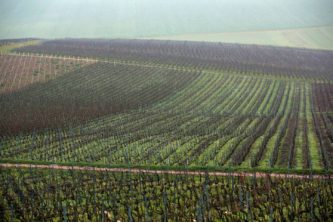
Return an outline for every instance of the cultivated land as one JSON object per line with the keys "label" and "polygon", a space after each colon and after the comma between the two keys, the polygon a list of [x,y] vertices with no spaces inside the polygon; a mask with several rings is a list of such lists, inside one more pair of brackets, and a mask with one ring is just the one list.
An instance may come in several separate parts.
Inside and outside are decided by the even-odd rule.
{"label": "cultivated land", "polygon": [[[29,36],[49,39],[70,37],[75,38],[144,38],[169,37],[173,39],[178,36],[186,36],[180,40],[213,40],[238,41],[242,43],[273,44],[290,43],[299,47],[307,47],[309,43],[316,45],[332,48],[332,31],[325,32],[321,28],[333,25],[333,19],[332,12],[333,4],[331,0],[278,0],[232,0],[195,0],[195,4],[190,0],[86,0],[77,1],[59,0],[53,2],[37,0],[0,0],[0,39],[21,38]],[[256,34],[257,30],[273,30],[273,32]],[[285,29],[297,31],[294,36],[294,31],[285,33]],[[236,33],[235,35],[229,34],[224,35],[223,33]],[[313,31],[309,28],[320,28]]]}
{"label": "cultivated land", "polygon": [[184,40],[193,41],[202,41],[215,42],[232,43],[249,44],[266,45],[275,46],[294,47],[316,49],[329,50],[333,50],[333,27],[331,26],[320,27],[319,25],[315,27],[294,28],[284,29],[265,30],[239,31],[228,32],[202,33],[196,33],[172,35],[166,35],[154,37],[146,38],[148,39],[171,40],[186,41]]}
{"label": "cultivated land", "polygon": [[[67,39],[46,41],[28,40],[8,41],[2,45],[10,50],[0,50],[1,89],[0,94],[0,159],[2,163],[0,190],[0,216],[6,220],[101,221],[135,221],[145,219],[149,221],[213,221],[217,219],[231,221],[267,221],[271,219],[278,221],[308,220],[319,221],[332,219],[332,181],[329,176],[317,177],[310,174],[331,174],[333,166],[333,52],[292,48],[230,44],[173,41],[133,40],[98,40]],[[282,178],[272,176],[245,177],[235,171],[294,173],[309,173],[308,177],[290,175]],[[56,166],[21,169],[30,165],[6,165],[7,162]],[[224,177],[210,173],[203,173],[217,170],[231,172]],[[102,169],[93,170],[82,166],[98,166]],[[156,174],[150,171],[167,169]],[[174,175],[171,170],[182,170]]]}
{"label": "cultivated land", "polygon": [[296,179],[280,179],[267,176],[263,178],[247,177],[234,177],[230,175],[226,177],[203,175],[198,176],[186,174],[171,175],[167,174],[156,174],[121,172],[67,170],[33,169],[26,169],[15,168],[11,169],[1,169],[0,202],[2,217],[6,222],[14,218],[23,221],[142,221],[272,221],[326,221],[330,221],[333,211],[332,204],[332,180]]}
{"label": "cultivated land", "polygon": [[[124,40],[56,40],[17,49],[16,55],[2,55],[4,69],[10,70],[11,75],[3,75],[2,83],[12,82],[3,91],[17,88],[41,76],[43,81],[17,91],[2,93],[0,99],[2,110],[0,125],[2,137],[0,155],[1,159],[55,162],[87,162],[114,165],[124,164],[143,165],[242,167],[257,167],[263,169],[332,169],[333,84],[332,65],[333,52],[244,45],[185,42]],[[31,74],[42,65],[39,61],[49,62],[45,73],[57,73],[57,67],[64,73],[45,79],[46,74]]]}

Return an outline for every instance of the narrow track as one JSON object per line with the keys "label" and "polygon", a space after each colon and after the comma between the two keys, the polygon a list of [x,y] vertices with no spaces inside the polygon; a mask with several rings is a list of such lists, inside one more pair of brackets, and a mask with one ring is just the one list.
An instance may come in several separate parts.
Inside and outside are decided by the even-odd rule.
{"label": "narrow track", "polygon": [[[174,65],[168,66],[170,65],[151,63],[145,64],[141,64],[137,62],[129,60],[117,59],[112,58],[111,60],[104,59],[98,58],[85,57],[73,56],[64,56],[66,55],[57,56],[46,54],[41,55],[32,53],[15,53],[11,52],[11,53],[0,54],[1,55],[21,56],[28,57],[40,58],[59,59],[63,60],[82,61],[91,62],[108,63],[116,65],[122,65],[139,67],[150,68],[156,68],[170,70],[188,72],[202,72],[210,74],[215,74],[228,73],[228,75],[233,74],[231,75],[243,77],[249,76],[248,77],[264,79],[271,80],[279,79],[283,80],[287,80],[290,82],[318,82],[318,80],[309,79],[305,80],[301,78],[290,78],[283,76],[273,76],[275,75],[270,76],[263,74],[258,74],[258,73],[254,75],[250,74],[242,74],[233,71],[229,72],[222,71],[215,71],[207,69],[202,69],[186,67],[187,66]],[[333,83],[333,81],[327,80],[328,83]]]}
{"label": "narrow track", "polygon": [[77,166],[66,166],[53,164],[53,165],[29,164],[19,164],[5,163],[1,163],[0,168],[22,168],[45,169],[68,170],[90,171],[109,172],[127,172],[136,173],[159,174],[185,175],[183,174],[191,175],[206,175],[223,177],[224,176],[230,176],[251,177],[255,176],[258,178],[268,177],[281,178],[307,179],[333,179],[332,175],[305,175],[293,174],[271,173],[264,173],[258,172],[254,173],[238,172],[224,172],[214,171],[216,172],[208,171],[197,171],[175,170],[155,170],[132,168],[113,168],[93,167],[85,166],[87,167]]}

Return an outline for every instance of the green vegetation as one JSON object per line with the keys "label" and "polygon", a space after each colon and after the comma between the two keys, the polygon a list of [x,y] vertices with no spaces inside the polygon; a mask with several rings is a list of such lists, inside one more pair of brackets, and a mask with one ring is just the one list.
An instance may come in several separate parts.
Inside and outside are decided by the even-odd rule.
{"label": "green vegetation", "polygon": [[[308,84],[299,85],[295,82],[288,82],[280,80],[262,80],[250,77],[235,77],[223,74],[202,74],[197,77],[191,73],[181,73],[182,77],[195,78],[191,83],[185,79],[188,85],[175,94],[165,97],[164,92],[160,90],[161,96],[157,95],[156,87],[167,90],[166,86],[175,84],[158,76],[159,81],[163,81],[164,87],[155,82],[151,84],[149,78],[155,78],[158,74],[154,68],[144,69],[145,78],[140,75],[137,67],[116,66],[107,64],[102,66],[97,63],[85,69],[59,78],[40,86],[32,87],[8,98],[9,103],[4,106],[9,110],[20,109],[21,104],[15,105],[15,101],[28,101],[29,106],[22,104],[30,115],[26,114],[18,119],[21,127],[37,127],[28,125],[38,111],[35,99],[42,90],[45,102],[38,100],[49,110],[46,114],[61,117],[65,112],[68,118],[85,118],[94,111],[98,115],[109,112],[116,112],[133,107],[141,107],[135,101],[145,103],[159,101],[152,106],[116,115],[106,116],[78,126],[29,134],[22,134],[2,140],[1,157],[5,158],[71,162],[75,161],[113,164],[182,165],[197,165],[236,166],[244,162],[254,161],[251,165],[256,166],[256,159],[269,162],[270,158],[276,158],[272,166],[289,167],[280,161],[289,161],[283,155],[283,147],[292,140],[283,136],[289,134],[284,127],[296,118],[291,117],[301,112],[293,104],[299,100],[301,107],[306,100],[301,100],[300,94],[296,94],[296,90],[303,90],[310,96]],[[105,75],[113,71],[130,75],[135,70],[137,79],[128,79],[124,74],[120,77],[110,75],[111,80],[103,76],[103,69],[109,70]],[[116,100],[115,92],[111,91],[107,94],[106,89],[115,88],[118,92],[128,93],[128,101]],[[254,142],[262,136],[269,143],[274,140],[272,153],[265,153],[266,146],[261,142]],[[69,78],[74,82],[81,82],[88,76],[90,85],[82,85],[82,89],[69,85]],[[106,106],[97,108],[104,99],[111,98],[115,98],[111,107]],[[298,116],[299,122],[292,129],[302,132],[303,117]],[[13,112],[4,112],[3,121],[9,121]],[[56,104],[65,104],[58,114],[53,111]],[[53,95],[59,95],[62,101],[49,103]],[[306,136],[292,149],[302,149]],[[79,98],[87,106],[69,103]],[[302,156],[298,156],[301,162],[309,161]],[[251,155],[247,155],[250,150],[258,150]],[[148,88],[137,81],[143,80]],[[161,74],[176,79],[171,74]],[[92,69],[97,73],[96,78],[92,74]],[[296,163],[291,163],[290,168],[296,167]],[[42,116],[37,114],[36,122]],[[274,153],[274,150],[281,150],[281,153]],[[262,158],[259,151],[266,155]],[[269,105],[269,100],[275,101]],[[156,93],[147,93],[151,90]],[[294,157],[289,157],[292,162]],[[279,87],[279,91],[273,89]],[[285,148],[289,150],[289,144]],[[157,101],[164,96],[163,100]],[[215,141],[219,142],[212,146]],[[55,122],[60,123],[59,119]]]}
{"label": "green vegetation", "polygon": [[[181,43],[166,44],[162,41],[111,41],[63,40],[45,42],[40,45],[24,47],[16,51],[27,54],[28,52],[59,55],[42,61],[56,66],[61,60],[72,66],[82,60],[78,55],[95,57],[84,60],[95,62],[75,69],[46,82],[32,85],[19,91],[2,95],[0,102],[3,108],[0,120],[3,133],[0,152],[0,159],[23,160],[65,163],[82,162],[107,165],[172,166],[267,169],[272,171],[281,169],[298,170],[325,170],[332,169],[332,136],[329,131],[333,128],[333,107],[330,98],[333,94],[332,79],[329,59],[331,55],[325,52],[250,47],[242,49],[237,46],[191,43],[191,49]],[[299,59],[312,63],[312,67],[298,65]],[[250,56],[260,52],[265,54],[264,60]],[[314,57],[320,58],[317,63],[311,59]],[[227,59],[223,56],[225,52],[229,52]],[[232,62],[239,57],[239,63]],[[222,60],[216,61],[219,56]],[[32,54],[33,58],[39,56]]]}
{"label": "green vegetation", "polygon": [[[0,168],[0,217],[7,221],[167,221],[319,221],[328,220],[332,217],[333,123],[333,99],[332,52],[259,46],[205,43],[126,40],[80,40],[71,39],[45,41],[41,44],[22,47],[0,56],[0,82],[6,83],[0,94],[0,163],[32,164],[28,169],[13,168]],[[276,178],[258,173],[300,174],[292,178]],[[55,169],[61,166],[78,166],[97,167],[89,170],[75,169]],[[138,172],[139,169],[166,170],[170,172],[150,173]],[[33,167],[38,164],[53,165],[54,169],[38,169]],[[254,173],[252,177],[232,174],[238,172]],[[223,177],[211,174],[217,171],[229,173]],[[121,172],[103,171],[97,168],[113,169]],[[171,174],[170,170],[178,171],[176,175]]]}
{"label": "green vegetation", "polygon": [[18,48],[31,45],[35,45],[40,44],[41,41],[39,40],[17,41],[13,41],[15,42],[0,40],[0,54],[5,54],[9,53],[13,50]]}
{"label": "green vegetation", "polygon": [[0,204],[1,208],[0,215],[5,221],[46,221],[135,221],[144,219],[150,221],[211,221],[218,220],[241,221],[292,221],[296,220],[307,221],[318,221],[329,220],[333,213],[332,204],[332,180],[302,179],[282,179],[272,178],[268,176],[263,178],[247,177],[220,177],[204,175],[198,176],[183,174],[179,175],[135,173],[127,172],[120,173],[89,171],[40,170],[33,168],[29,169],[3,169],[0,174]]}

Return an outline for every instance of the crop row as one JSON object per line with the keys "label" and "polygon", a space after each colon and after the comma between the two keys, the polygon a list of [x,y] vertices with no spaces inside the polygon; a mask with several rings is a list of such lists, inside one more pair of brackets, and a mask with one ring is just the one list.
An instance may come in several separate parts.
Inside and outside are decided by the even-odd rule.
{"label": "crop row", "polygon": [[61,127],[66,123],[76,124],[82,121],[86,121],[92,118],[108,114],[116,113],[135,108],[145,107],[173,93],[188,84],[197,77],[200,73],[176,72],[167,70],[152,68],[142,68],[104,63],[96,63],[73,71],[47,82],[33,85],[17,92],[0,95],[0,102],[2,109],[0,132],[4,134],[16,133],[38,129]]}
{"label": "crop row", "polygon": [[[330,136],[324,137],[325,130],[322,126],[330,127],[331,115],[326,113],[328,121],[319,122],[309,109],[316,103],[310,98],[314,91],[308,83],[289,82],[278,80],[268,80],[252,77],[242,77],[225,74],[203,73],[199,74],[187,73],[175,74],[161,73],[160,69],[147,68],[143,70],[132,67],[97,63],[83,69],[79,73],[60,78],[21,94],[35,99],[42,95],[51,101],[50,106],[54,109],[68,96],[75,102],[80,102],[76,107],[80,107],[87,100],[96,106],[98,101],[104,101],[104,108],[111,97],[120,103],[130,98],[126,108],[135,107],[138,109],[126,110],[110,116],[111,110],[104,111],[99,105],[95,112],[99,117],[84,124],[37,130],[32,127],[30,133],[4,136],[0,146],[0,158],[6,158],[72,162],[95,162],[108,164],[187,165],[249,166],[293,168],[332,168],[326,162],[331,158],[330,150],[325,147],[324,141],[329,141]],[[135,91],[132,95],[130,90],[149,84],[159,74],[165,78],[163,86],[157,85],[161,89],[144,87],[145,91]],[[88,90],[80,90],[78,95],[73,89],[81,85],[71,86],[78,79],[75,75],[89,80],[89,84],[80,81]],[[68,109],[60,110],[45,113],[51,115],[68,115]],[[73,111],[75,110],[87,120],[87,115],[74,106]],[[46,119],[45,125],[51,125],[50,120]],[[116,87],[116,91],[112,90],[111,82]],[[59,86],[63,86],[57,91],[53,90]],[[115,72],[110,76],[110,69]],[[14,101],[11,96],[7,101]]]}
{"label": "crop row", "polygon": [[294,179],[258,178],[226,176],[220,177],[204,175],[197,176],[185,174],[180,175],[131,173],[131,172],[118,173],[87,171],[40,170],[31,168],[32,169],[2,169],[0,175],[0,217],[6,221],[118,221],[211,221],[219,220],[228,221],[265,221],[269,220],[284,221],[322,221],[329,220],[333,216],[332,200],[332,180]]}
{"label": "crop row", "polygon": [[[161,41],[113,41],[109,42],[101,41],[94,42],[88,41],[57,40],[26,48],[21,50],[39,52],[44,48],[47,54],[59,49],[58,54],[70,49],[79,55],[103,57],[112,52],[116,59],[130,60],[137,57],[136,63],[124,63],[83,59],[52,58],[46,55],[41,56],[14,56],[2,55],[5,64],[9,64],[5,70],[13,70],[9,76],[19,76],[19,72],[14,69],[20,62],[8,63],[8,58],[23,62],[23,69],[29,67],[30,61],[39,59],[52,67],[53,60],[71,62],[94,63],[67,73],[47,82],[34,84],[19,91],[0,95],[0,104],[2,108],[0,119],[0,158],[23,159],[60,162],[95,162],[108,164],[187,165],[210,165],[225,166],[299,168],[332,168],[332,102],[333,88],[331,83],[323,80],[331,78],[328,71],[325,78],[312,70],[318,66],[319,72],[326,72],[330,66],[326,60],[332,56],[327,52],[248,46],[188,43],[168,43]],[[238,72],[229,72],[228,64],[223,59],[236,64],[244,55],[249,57],[243,61],[277,70],[266,70],[264,76],[244,74],[243,66],[239,65]],[[293,73],[284,72],[287,78],[266,77],[282,67]],[[210,62],[219,62],[224,71],[212,72]],[[296,65],[298,60],[307,61],[312,60],[301,66]],[[271,61],[274,56],[273,51],[279,55],[278,61]],[[178,68],[168,68],[168,62],[173,63]],[[154,60],[155,65],[148,65],[150,58]],[[194,65],[190,63],[197,60],[203,60]],[[82,50],[87,54],[79,54]],[[162,57],[165,64],[160,63]],[[102,51],[106,54],[98,55]]]}
{"label": "crop row", "polygon": [[5,93],[16,91],[22,88],[30,85],[37,82],[44,82],[55,78],[65,73],[82,67],[92,62],[84,61],[70,60],[40,57],[27,57],[12,55],[7,55],[3,54],[5,55],[0,55],[0,93]]}

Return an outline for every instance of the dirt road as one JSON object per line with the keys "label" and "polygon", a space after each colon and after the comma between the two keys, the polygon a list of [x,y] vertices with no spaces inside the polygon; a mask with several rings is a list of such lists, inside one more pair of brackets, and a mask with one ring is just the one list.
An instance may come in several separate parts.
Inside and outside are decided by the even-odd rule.
{"label": "dirt road", "polygon": [[93,171],[110,172],[127,172],[138,173],[161,174],[168,174],[179,175],[183,174],[194,175],[204,175],[207,173],[212,176],[236,176],[253,177],[254,175],[259,178],[268,176],[276,178],[288,178],[307,179],[311,178],[316,179],[333,179],[333,175],[308,175],[290,174],[268,173],[259,173],[261,172],[252,173],[232,172],[234,173],[223,172],[215,171],[217,172],[196,171],[174,170],[151,170],[147,169],[127,168],[109,168],[95,167],[73,166],[51,165],[22,164],[0,163],[0,168],[27,168],[46,169],[69,170]]}

